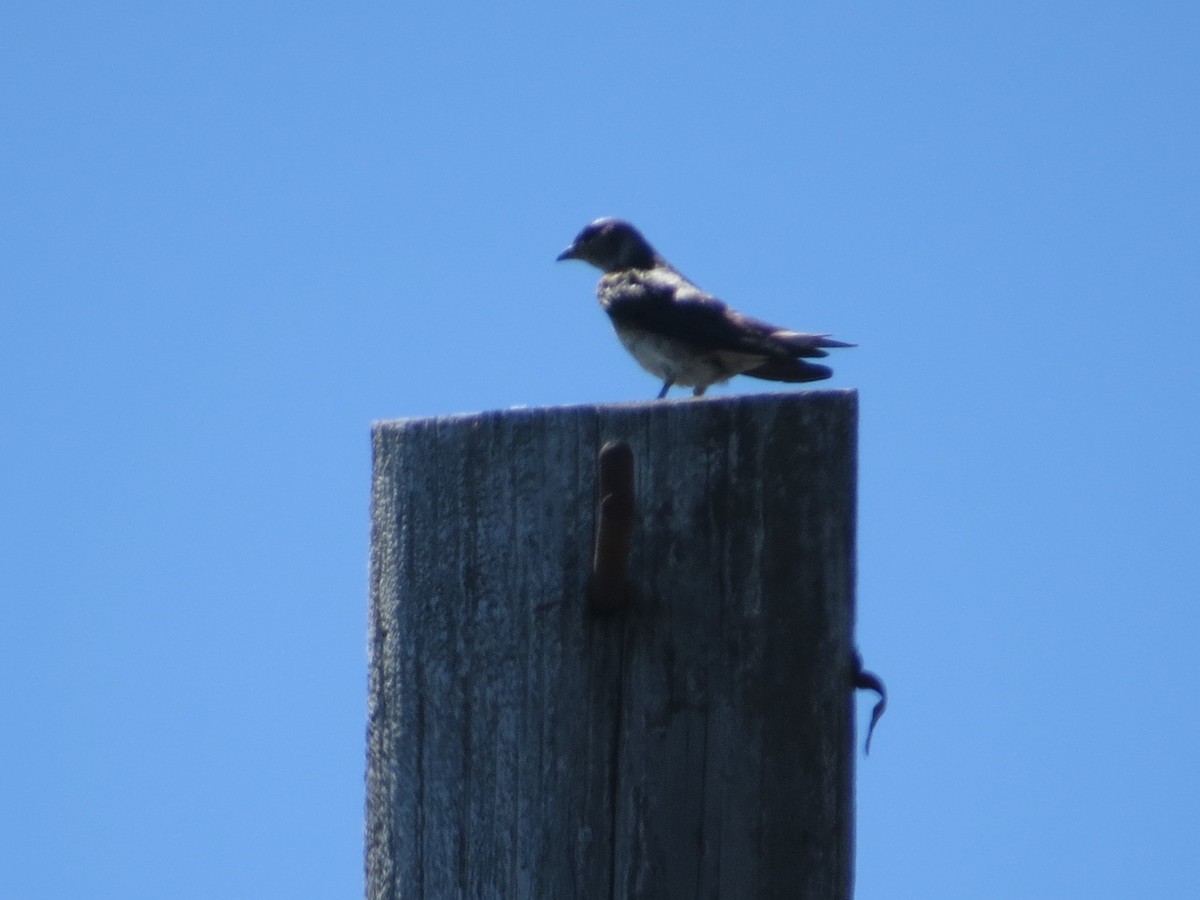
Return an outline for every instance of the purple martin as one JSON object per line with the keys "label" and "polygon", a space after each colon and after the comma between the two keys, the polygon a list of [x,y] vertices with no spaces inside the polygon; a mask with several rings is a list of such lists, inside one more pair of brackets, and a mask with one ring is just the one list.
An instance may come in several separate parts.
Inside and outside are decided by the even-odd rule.
{"label": "purple martin", "polygon": [[827,356],[826,349],[855,346],[822,335],[791,331],[739,313],[715,297],[701,290],[661,257],[633,225],[617,218],[600,218],[586,226],[557,260],[578,259],[592,264],[603,272],[597,286],[598,301],[610,318],[619,340],[645,370],[664,380],[658,399],[662,399],[673,385],[692,387],[694,396],[701,396],[710,384],[724,382],[738,374],[780,382],[806,382],[829,378],[832,369],[805,360]]}

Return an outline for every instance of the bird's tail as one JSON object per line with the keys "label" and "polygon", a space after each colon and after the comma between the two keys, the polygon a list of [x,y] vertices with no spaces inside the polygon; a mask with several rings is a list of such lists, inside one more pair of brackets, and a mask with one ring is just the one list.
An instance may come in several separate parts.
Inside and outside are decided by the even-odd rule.
{"label": "bird's tail", "polygon": [[795,383],[815,381],[829,378],[833,373],[829,367],[799,359],[776,358],[768,361],[753,369],[744,372],[745,375],[766,380]]}

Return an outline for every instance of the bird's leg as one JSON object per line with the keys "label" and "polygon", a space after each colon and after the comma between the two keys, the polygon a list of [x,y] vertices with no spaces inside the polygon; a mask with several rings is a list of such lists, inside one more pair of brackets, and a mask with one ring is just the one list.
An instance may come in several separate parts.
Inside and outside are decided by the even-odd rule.
{"label": "bird's leg", "polygon": [[693,391],[693,396],[698,397],[702,396],[705,392],[707,387],[706,385],[702,386],[696,386]]}
{"label": "bird's leg", "polygon": [[656,399],[662,399],[667,395],[668,391],[675,381],[675,377],[668,377],[665,381]]}

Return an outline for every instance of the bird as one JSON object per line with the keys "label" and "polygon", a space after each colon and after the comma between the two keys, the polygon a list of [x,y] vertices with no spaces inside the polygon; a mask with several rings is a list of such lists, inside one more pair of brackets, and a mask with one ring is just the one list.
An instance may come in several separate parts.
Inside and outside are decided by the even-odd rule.
{"label": "bird", "polygon": [[826,349],[855,347],[826,335],[793,331],[744,315],[695,285],[662,257],[629,221],[606,216],[587,224],[556,260],[581,260],[602,271],[596,294],[623,346],[645,370],[663,380],[657,399],[663,399],[673,386],[692,387],[694,396],[701,396],[711,384],[725,382],[738,373],[765,380],[799,383],[830,378],[832,369],[806,360],[828,356]]}

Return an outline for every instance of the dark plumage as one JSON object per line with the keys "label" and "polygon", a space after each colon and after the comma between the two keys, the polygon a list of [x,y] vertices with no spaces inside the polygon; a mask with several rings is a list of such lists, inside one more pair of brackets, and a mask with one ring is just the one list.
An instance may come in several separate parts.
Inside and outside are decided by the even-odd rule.
{"label": "dark plumage", "polygon": [[698,397],[713,383],[723,382],[738,374],[782,382],[804,382],[825,379],[833,373],[829,367],[805,361],[827,356],[826,349],[855,346],[823,335],[794,332],[741,314],[694,285],[662,258],[632,224],[616,218],[601,218],[586,226],[557,260],[578,259],[594,265],[603,272],[596,290],[602,308],[608,313],[618,337],[643,368],[664,380],[660,400],[673,385],[690,386]]}

